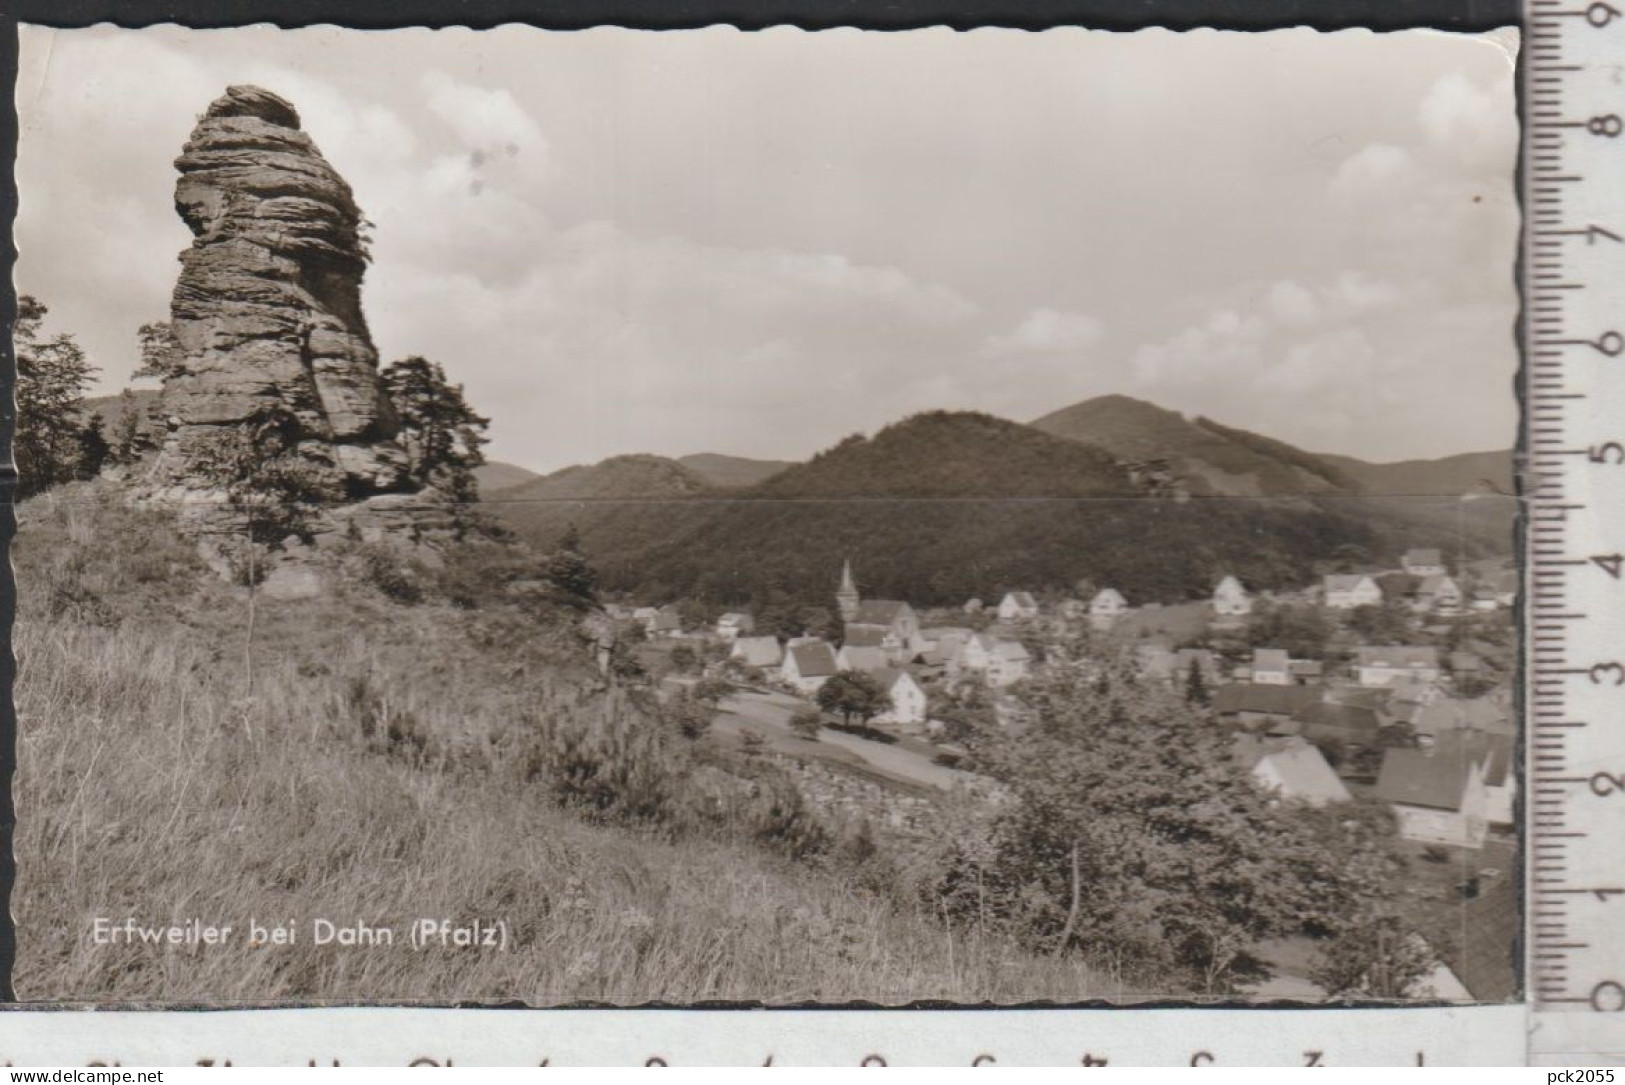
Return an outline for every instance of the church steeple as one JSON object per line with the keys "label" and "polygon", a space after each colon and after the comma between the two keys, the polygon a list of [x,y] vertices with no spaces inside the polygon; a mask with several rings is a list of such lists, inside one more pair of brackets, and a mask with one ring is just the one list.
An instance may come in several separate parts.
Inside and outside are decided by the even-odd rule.
{"label": "church steeple", "polygon": [[851,570],[850,559],[843,562],[843,570],[840,585],[836,593],[837,604],[843,621],[850,621],[855,618],[860,604],[860,597]]}

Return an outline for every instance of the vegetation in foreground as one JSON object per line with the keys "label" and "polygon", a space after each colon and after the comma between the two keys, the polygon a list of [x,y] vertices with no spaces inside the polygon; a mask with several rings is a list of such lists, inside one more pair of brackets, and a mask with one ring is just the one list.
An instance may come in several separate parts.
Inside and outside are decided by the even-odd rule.
{"label": "vegetation in foreground", "polygon": [[[323,600],[281,604],[261,598],[253,648],[245,650],[245,592],[210,576],[162,518],[126,509],[94,488],[68,488],[24,504],[16,557],[22,594],[16,648],[20,663],[15,985],[24,1000],[523,999],[532,1003],[733,1000],[1074,1000],[1115,994],[1078,956],[1051,961],[990,930],[954,926],[922,904],[905,905],[857,831],[814,821],[768,769],[746,779],[685,756],[623,758],[650,776],[623,779],[605,768],[607,746],[637,747],[640,739],[587,731],[610,711],[650,723],[633,700],[606,698],[566,610],[553,603],[468,609],[451,602],[398,603],[363,578]],[[96,916],[155,923],[342,922],[405,925],[417,917],[507,919],[513,946],[507,952],[317,947],[143,949],[90,944]],[[434,583],[470,592],[466,570],[449,565]]]}

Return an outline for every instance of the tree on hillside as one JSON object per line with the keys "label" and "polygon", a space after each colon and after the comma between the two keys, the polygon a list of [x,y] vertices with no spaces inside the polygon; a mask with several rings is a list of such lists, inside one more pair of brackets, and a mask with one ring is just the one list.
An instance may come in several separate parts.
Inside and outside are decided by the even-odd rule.
{"label": "tree on hillside", "polygon": [[979,766],[1002,783],[1012,798],[996,829],[996,854],[984,874],[1003,917],[1025,941],[1056,954],[1084,948],[1108,967],[1152,981],[1179,982],[1204,993],[1228,992],[1250,977],[1250,949],[1263,939],[1298,931],[1322,910],[1343,906],[1347,889],[1325,847],[1299,828],[1296,811],[1282,813],[1230,756],[1230,738],[1175,692],[1139,680],[1130,660],[1122,660],[1103,671],[1094,665],[1054,666],[1020,693],[1034,721],[1017,736],[1002,731],[978,756]]}
{"label": "tree on hillside", "polygon": [[389,364],[380,375],[401,422],[401,436],[408,453],[410,479],[419,486],[434,486],[460,502],[478,499],[478,488],[472,472],[485,461],[481,449],[487,442],[488,419],[477,414],[465,400],[462,385],[449,383],[441,366],[416,355]]}
{"label": "tree on hillside", "polygon": [[892,698],[873,677],[863,672],[849,671],[837,674],[827,679],[817,692],[816,700],[819,707],[828,712],[841,715],[850,727],[855,717],[865,728],[871,719],[893,708]]}
{"label": "tree on hillside", "polygon": [[15,463],[19,474],[18,497],[25,497],[76,477],[81,460],[84,422],[80,402],[95,370],[71,335],[61,334],[44,339],[41,328],[49,310],[33,296],[20,295],[13,333],[17,371],[15,393],[17,414],[14,441]]}
{"label": "tree on hillside", "polygon": [[568,597],[581,603],[590,604],[596,597],[598,578],[596,572],[581,553],[581,538],[578,530],[572,525],[563,533],[547,561],[547,576],[552,585]]}
{"label": "tree on hillside", "polygon": [[82,479],[91,479],[97,476],[109,458],[110,446],[104,431],[104,421],[100,413],[92,413],[81,429],[78,436],[78,449],[75,467],[75,477]]}

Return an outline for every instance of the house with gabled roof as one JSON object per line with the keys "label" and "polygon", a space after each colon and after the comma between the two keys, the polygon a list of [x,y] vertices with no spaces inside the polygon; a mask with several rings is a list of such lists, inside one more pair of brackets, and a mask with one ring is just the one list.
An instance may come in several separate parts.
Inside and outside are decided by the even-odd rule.
{"label": "house with gabled roof", "polygon": [[1391,748],[1385,751],[1375,793],[1378,799],[1389,804],[1395,815],[1400,835],[1415,842],[1474,848],[1482,847],[1488,830],[1488,797],[1485,782],[1484,759],[1467,747],[1444,749],[1434,748]]}
{"label": "house with gabled roof", "polygon": [[1032,619],[1039,615],[1040,609],[1036,600],[1030,592],[1022,591],[1012,591],[1005,594],[997,609],[998,617],[1006,621]]}
{"label": "house with gabled roof", "polygon": [[1294,714],[1293,718],[1301,725],[1301,732],[1308,741],[1325,747],[1373,746],[1377,744],[1382,724],[1381,718],[1375,709],[1366,706],[1321,701],[1307,706]]}
{"label": "house with gabled roof", "polygon": [[1446,572],[1440,549],[1434,548],[1412,548],[1403,554],[1401,560],[1401,568],[1408,574],[1421,577],[1442,574]]}
{"label": "house with gabled roof", "polygon": [[1091,624],[1099,630],[1108,627],[1114,622],[1129,608],[1124,596],[1115,589],[1107,587],[1098,591],[1089,603],[1089,616]]}
{"label": "house with gabled roof", "polygon": [[1293,685],[1289,652],[1283,649],[1263,648],[1255,648],[1252,653],[1250,679],[1254,684],[1275,685]]}
{"label": "house with gabled roof", "polygon": [[1436,683],[1440,675],[1440,670],[1437,649],[1431,646],[1363,646],[1355,649],[1354,669],[1358,684],[1368,687],[1384,687],[1406,678],[1426,683]]}
{"label": "house with gabled roof", "polygon": [[1324,605],[1329,609],[1349,610],[1364,606],[1380,606],[1383,601],[1383,593],[1376,579],[1367,574],[1332,574],[1324,576],[1322,584]]}
{"label": "house with gabled roof", "polygon": [[734,640],[730,649],[729,658],[745,666],[766,669],[781,667],[783,660],[783,651],[777,638],[773,636],[741,636]]}
{"label": "house with gabled roof", "polygon": [[1308,687],[1291,685],[1283,686],[1236,683],[1219,686],[1212,694],[1212,708],[1216,716],[1223,721],[1249,726],[1282,724],[1292,720],[1295,715],[1319,701],[1318,692]]}
{"label": "house with gabled roof", "polygon": [[1317,747],[1297,738],[1261,741],[1250,735],[1238,735],[1234,750],[1238,760],[1262,787],[1283,799],[1301,801],[1316,807],[1351,801],[1350,793]]}
{"label": "house with gabled roof", "polygon": [[924,724],[927,718],[927,696],[924,689],[909,671],[898,668],[883,668],[870,673],[877,683],[891,698],[892,707],[874,717],[875,722],[904,726],[919,726]]}
{"label": "house with gabled roof", "polygon": [[651,637],[676,637],[682,634],[682,626],[680,614],[674,606],[668,605],[660,608],[645,622],[646,634]]}
{"label": "house with gabled roof", "polygon": [[804,694],[816,693],[827,680],[839,672],[835,650],[827,643],[820,640],[792,646],[785,652],[780,673],[782,679]]}

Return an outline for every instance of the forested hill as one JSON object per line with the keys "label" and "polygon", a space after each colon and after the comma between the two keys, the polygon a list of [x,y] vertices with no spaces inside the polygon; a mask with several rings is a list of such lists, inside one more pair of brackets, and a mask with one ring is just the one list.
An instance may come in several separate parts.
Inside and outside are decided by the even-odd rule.
{"label": "forested hill", "polygon": [[650,484],[650,478],[671,481],[675,461],[632,456],[642,490],[624,483],[617,461],[571,470],[568,486],[551,483],[543,500],[505,500],[531,487],[503,493],[492,507],[515,531],[548,545],[573,524],[606,589],[655,602],[691,598],[716,604],[825,601],[847,556],[860,569],[866,592],[944,606],[1013,589],[1068,590],[1082,577],[1119,588],[1132,599],[1173,601],[1204,596],[1220,576],[1233,572],[1254,588],[1300,586],[1319,573],[1352,561],[1392,561],[1412,545],[1498,554],[1511,547],[1510,509],[1476,504],[1465,517],[1457,501],[1396,501],[1338,490],[1310,497],[1172,499],[1151,497],[1136,489],[1113,457],[1095,448],[986,415],[939,412],[912,417],[868,438],[850,438],[745,490],[696,489],[691,477],[675,486]]}
{"label": "forested hill", "polygon": [[1190,493],[1198,495],[1249,496],[1328,493],[1359,489],[1357,483],[1315,456],[1286,444],[1200,418],[1190,421],[1178,413],[1132,397],[1111,395],[1087,400],[1036,419],[1031,426],[1058,437],[1091,445],[1125,461],[1164,460]]}
{"label": "forested hill", "polygon": [[719,488],[743,488],[759,483],[794,465],[791,461],[762,460],[712,453],[700,453],[681,457],[677,461],[697,474],[710,485]]}
{"label": "forested hill", "polygon": [[1113,456],[1096,448],[1060,439],[1028,427],[981,413],[940,411],[917,415],[885,428],[870,439],[855,434],[803,464],[790,467],[749,491],[751,496],[776,498],[971,497],[1087,497],[1141,493]]}
{"label": "forested hill", "polygon": [[1487,489],[1486,484],[1505,493],[1512,493],[1514,458],[1511,451],[1469,453],[1431,460],[1413,460],[1388,463],[1369,463],[1348,457],[1322,453],[1320,458],[1344,471],[1359,481],[1364,489],[1372,493],[1457,496]]}
{"label": "forested hill", "polygon": [[711,489],[697,473],[677,461],[655,455],[633,454],[613,457],[591,465],[575,465],[496,492],[492,498],[499,503],[641,500],[683,498],[707,492]]}

